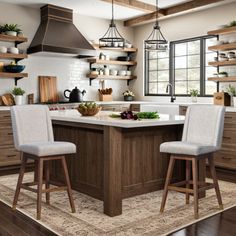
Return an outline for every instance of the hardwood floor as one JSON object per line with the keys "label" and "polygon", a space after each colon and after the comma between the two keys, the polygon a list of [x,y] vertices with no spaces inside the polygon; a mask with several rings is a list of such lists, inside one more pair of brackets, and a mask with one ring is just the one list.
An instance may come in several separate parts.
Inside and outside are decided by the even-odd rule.
{"label": "hardwood floor", "polygon": [[[183,229],[169,235],[170,236],[236,236],[236,207],[234,207],[221,213],[191,225]],[[19,211],[13,212],[10,207],[0,201],[0,236],[56,236],[56,234],[52,232],[33,220],[23,214]]]}
{"label": "hardwood floor", "polygon": [[5,204],[0,201],[0,236],[55,236],[58,234],[53,233],[30,218],[18,211],[13,212],[11,208]]}
{"label": "hardwood floor", "polygon": [[236,207],[235,207],[221,213],[201,221],[200,221],[185,228],[169,235],[170,236],[235,236],[236,234]]}

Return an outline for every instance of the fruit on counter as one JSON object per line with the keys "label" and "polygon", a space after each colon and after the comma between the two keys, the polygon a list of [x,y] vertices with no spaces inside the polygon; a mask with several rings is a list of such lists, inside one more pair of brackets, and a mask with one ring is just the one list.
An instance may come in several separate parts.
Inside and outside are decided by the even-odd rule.
{"label": "fruit on counter", "polygon": [[99,107],[95,102],[84,102],[86,103],[81,103],[79,106],[80,109],[85,110],[93,109]]}
{"label": "fruit on counter", "polygon": [[125,111],[119,114],[114,114],[114,113],[109,116],[113,118],[118,118],[131,120],[131,119],[135,120],[148,119],[158,119],[160,118],[157,112],[141,112],[135,113],[131,111]]}

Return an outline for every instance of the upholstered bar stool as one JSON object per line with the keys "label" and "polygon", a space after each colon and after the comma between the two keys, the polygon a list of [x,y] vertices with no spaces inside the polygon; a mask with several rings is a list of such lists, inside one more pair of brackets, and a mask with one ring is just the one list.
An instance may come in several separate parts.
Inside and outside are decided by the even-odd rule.
{"label": "upholstered bar stool", "polygon": [[[220,149],[222,140],[224,121],[225,108],[223,106],[207,105],[193,105],[188,107],[185,120],[183,133],[182,137],[182,141],[165,142],[160,145],[160,152],[168,153],[171,154],[164,189],[160,212],[163,212],[167,198],[168,190],[172,190],[185,193],[186,195],[186,204],[189,204],[189,195],[193,193],[194,199],[194,215],[197,220],[198,216],[198,203],[199,193],[212,188],[215,188],[216,194],[220,208],[223,209],[223,206],[215,169],[213,157],[214,152]],[[171,179],[174,166],[175,160],[186,160],[186,181],[178,182],[180,183],[171,184]],[[213,184],[198,181],[198,161],[201,159],[208,159],[209,166],[211,174],[213,180]],[[192,173],[193,181],[190,180],[191,170],[191,162],[192,164]],[[192,190],[189,185],[194,185]],[[183,185],[184,187],[179,187]]]}
{"label": "upholstered bar stool", "polygon": [[[75,209],[67,167],[65,157],[66,154],[71,154],[76,152],[76,147],[73,143],[65,142],[58,142],[54,141],[52,126],[49,111],[47,106],[39,105],[24,105],[22,106],[15,106],[11,108],[11,113],[15,148],[21,152],[21,167],[13,203],[13,209],[15,211],[21,187],[22,188],[37,193],[37,219],[41,220],[41,211],[42,193],[46,193],[46,203],[50,204],[50,192],[61,191],[67,191],[72,212],[75,212]],[[50,187],[50,183],[49,161],[53,161],[58,160],[62,162],[63,170],[65,177],[66,186],[54,187]],[[22,183],[25,171],[26,165],[28,159],[33,159],[37,163],[35,173],[36,177],[34,181],[29,183]],[[45,181],[43,181],[44,169],[44,162],[45,164]],[[33,185],[37,185],[37,189],[32,188]],[[45,183],[45,189],[43,189],[43,183]]]}

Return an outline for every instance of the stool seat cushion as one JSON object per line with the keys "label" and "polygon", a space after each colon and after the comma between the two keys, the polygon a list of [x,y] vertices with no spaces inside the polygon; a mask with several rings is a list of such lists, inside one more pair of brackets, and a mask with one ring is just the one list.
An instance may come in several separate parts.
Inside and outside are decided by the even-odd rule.
{"label": "stool seat cushion", "polygon": [[174,141],[172,142],[166,142],[161,144],[160,147],[160,152],[162,152],[174,154],[191,155],[196,156],[214,152],[218,150],[219,149],[215,146],[206,145],[194,143],[185,142],[181,141]]}
{"label": "stool seat cushion", "polygon": [[76,153],[76,148],[75,144],[68,142],[64,142],[53,141],[49,142],[35,142],[23,144],[19,146],[19,151],[20,151],[37,156],[41,157],[42,156],[47,156],[60,155]]}

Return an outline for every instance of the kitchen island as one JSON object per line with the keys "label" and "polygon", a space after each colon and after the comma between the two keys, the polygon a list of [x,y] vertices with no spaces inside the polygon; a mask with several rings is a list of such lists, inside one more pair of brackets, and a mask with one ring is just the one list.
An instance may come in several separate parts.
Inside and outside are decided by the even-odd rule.
{"label": "kitchen island", "polygon": [[[55,140],[60,140],[74,142],[77,146],[77,153],[70,156],[67,160],[69,172],[71,180],[72,188],[83,193],[104,201],[104,213],[110,216],[114,216],[122,214],[122,199],[125,198],[149,192],[162,189],[163,187],[169,159],[167,154],[159,153],[159,147],[162,142],[169,141],[180,140],[184,121],[184,116],[159,115],[161,119],[135,121],[108,117],[113,112],[107,112],[103,111],[93,117],[83,117],[75,110],[67,110],[65,111],[52,111],[51,114],[55,136]],[[59,181],[63,181],[62,171],[60,171],[61,166],[54,162],[51,169],[51,179]],[[174,172],[174,180],[183,180],[185,174],[184,167],[184,163],[178,162]],[[204,173],[199,177],[204,179]]]}

